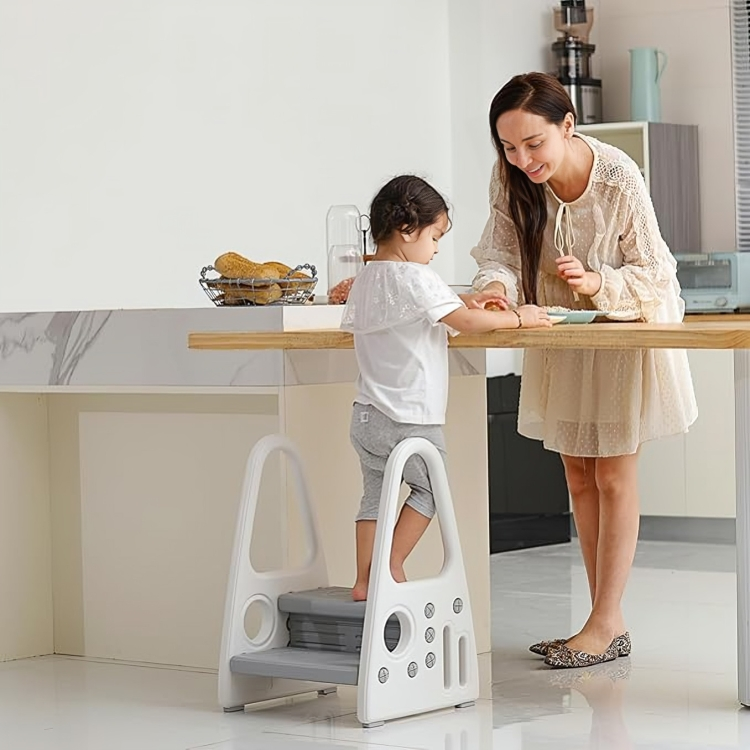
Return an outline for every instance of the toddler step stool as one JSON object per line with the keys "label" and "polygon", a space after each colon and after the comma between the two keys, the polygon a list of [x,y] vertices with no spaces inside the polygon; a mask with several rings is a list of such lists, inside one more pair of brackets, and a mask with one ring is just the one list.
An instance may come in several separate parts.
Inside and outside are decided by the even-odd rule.
{"label": "toddler step stool", "polygon": [[[454,706],[464,708],[478,699],[478,666],[469,598],[456,524],[444,463],[435,446],[423,438],[409,438],[398,444],[388,459],[380,504],[367,602],[352,602],[350,589],[328,586],[325,559],[298,451],[285,436],[274,435],[259,440],[248,458],[229,577],[219,671],[219,702],[225,711],[240,711],[248,704],[317,690],[320,695],[336,691],[335,685],[357,685],[357,718],[366,728],[378,726],[391,719]],[[287,455],[295,479],[299,509],[308,540],[309,557],[300,568],[259,573],[253,569],[249,554],[263,466],[269,455],[278,450]],[[433,490],[444,548],[444,564],[437,577],[397,584],[390,575],[390,557],[404,464],[414,454],[425,460]],[[251,639],[245,629],[245,617],[250,605],[261,605],[263,617],[259,632]]]}

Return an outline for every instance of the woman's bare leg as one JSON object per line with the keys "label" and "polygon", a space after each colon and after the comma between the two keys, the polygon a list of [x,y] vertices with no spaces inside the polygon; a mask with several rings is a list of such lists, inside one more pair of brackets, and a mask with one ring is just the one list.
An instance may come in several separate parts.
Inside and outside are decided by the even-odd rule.
{"label": "woman's bare leg", "polygon": [[621,606],[621,602],[632,564],[637,542],[639,523],[639,508],[637,478],[638,454],[624,456],[597,458],[594,471],[599,497],[599,522],[596,552],[595,589],[591,614],[581,631],[567,643],[570,648],[593,654],[603,653],[615,637],[623,632],[625,627]]}
{"label": "woman's bare leg", "polygon": [[596,485],[595,474],[595,463],[597,459],[574,457],[561,455],[565,470],[566,480],[571,497],[574,518],[588,580],[592,605],[595,599],[596,589],[597,552],[599,532],[599,492]]}

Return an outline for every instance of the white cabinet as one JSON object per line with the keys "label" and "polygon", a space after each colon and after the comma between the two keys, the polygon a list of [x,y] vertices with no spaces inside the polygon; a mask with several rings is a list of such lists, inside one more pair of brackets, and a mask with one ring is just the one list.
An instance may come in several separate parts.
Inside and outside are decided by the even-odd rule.
{"label": "white cabinet", "polygon": [[699,418],[686,437],[686,512],[687,516],[735,518],[735,479],[734,356],[732,351],[692,351],[689,356],[698,402]]}
{"label": "white cabinet", "polygon": [[647,443],[642,446],[639,481],[642,516],[675,516],[705,518],[735,518],[734,407],[733,352],[695,350],[688,353],[698,403],[699,417],[687,434]]}
{"label": "white cabinet", "polygon": [[639,461],[639,490],[642,516],[687,516],[686,497],[685,454],[686,436],[680,435],[645,443],[641,447],[641,453]]}

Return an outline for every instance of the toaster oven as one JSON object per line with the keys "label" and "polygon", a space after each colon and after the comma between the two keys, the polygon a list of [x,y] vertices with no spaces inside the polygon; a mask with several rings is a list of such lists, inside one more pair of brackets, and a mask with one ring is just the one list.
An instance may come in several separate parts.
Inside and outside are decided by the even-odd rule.
{"label": "toaster oven", "polygon": [[750,307],[750,252],[735,252],[733,253],[686,254],[676,254],[677,268],[677,275],[687,312],[733,312]]}

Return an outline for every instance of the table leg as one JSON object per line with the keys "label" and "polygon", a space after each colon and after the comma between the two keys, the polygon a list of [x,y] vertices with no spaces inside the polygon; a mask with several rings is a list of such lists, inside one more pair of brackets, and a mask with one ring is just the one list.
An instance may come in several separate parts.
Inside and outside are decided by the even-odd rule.
{"label": "table leg", "polygon": [[738,676],[739,702],[746,706],[750,706],[750,671],[748,663],[750,652],[750,394],[750,350],[739,349],[734,351],[735,407],[735,451],[736,473],[736,538],[737,560]]}

